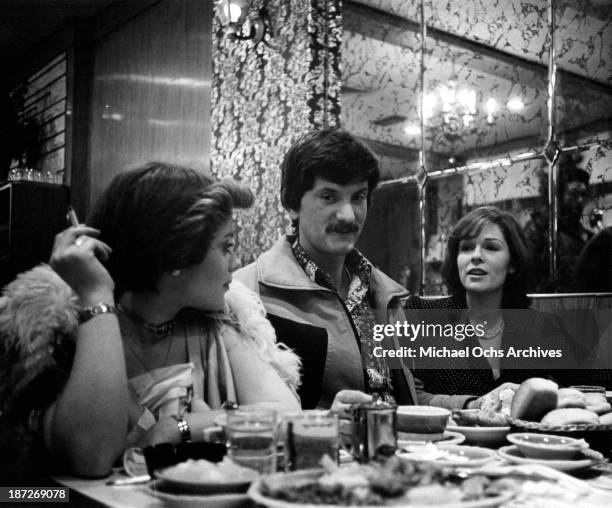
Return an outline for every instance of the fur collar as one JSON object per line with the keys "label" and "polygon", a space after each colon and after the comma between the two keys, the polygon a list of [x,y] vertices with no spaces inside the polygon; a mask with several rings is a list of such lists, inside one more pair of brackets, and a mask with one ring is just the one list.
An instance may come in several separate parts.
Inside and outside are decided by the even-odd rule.
{"label": "fur collar", "polygon": [[[1,353],[3,366],[10,369],[13,379],[8,384],[11,390],[19,391],[26,386],[43,371],[57,366],[56,348],[63,342],[74,343],[78,322],[78,299],[69,286],[47,265],[40,265],[19,275],[16,280],[6,286],[0,299],[0,337],[3,343]],[[295,391],[299,385],[300,375],[300,359],[282,344],[277,344],[274,329],[266,317],[265,309],[257,295],[240,282],[234,280],[225,296],[228,310],[235,317],[244,340],[253,340],[261,357],[275,368],[283,380]],[[0,391],[0,402],[10,395]]]}
{"label": "fur collar", "polygon": [[230,289],[226,294],[226,301],[230,313],[236,317],[241,333],[251,340],[255,341],[259,353],[262,358],[273,366],[283,380],[295,393],[300,384],[300,369],[301,363],[299,357],[283,344],[277,344],[275,330],[266,316],[265,308],[258,295],[241,282],[234,279],[230,285]]}

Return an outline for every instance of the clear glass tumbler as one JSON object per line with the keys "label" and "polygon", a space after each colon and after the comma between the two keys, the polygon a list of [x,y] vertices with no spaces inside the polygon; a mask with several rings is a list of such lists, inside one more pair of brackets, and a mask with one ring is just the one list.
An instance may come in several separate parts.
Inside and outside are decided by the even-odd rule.
{"label": "clear glass tumbler", "polygon": [[324,455],[328,455],[334,462],[338,464],[339,450],[339,428],[337,415],[325,410],[307,410],[301,413],[292,414],[285,417],[285,438],[284,447],[285,469],[289,471],[320,467],[320,461]]}
{"label": "clear glass tumbler", "polygon": [[229,457],[237,464],[254,469],[263,474],[270,474],[276,472],[277,448],[276,434],[277,430],[277,412],[265,410],[236,410],[228,412],[226,430],[226,441]]}

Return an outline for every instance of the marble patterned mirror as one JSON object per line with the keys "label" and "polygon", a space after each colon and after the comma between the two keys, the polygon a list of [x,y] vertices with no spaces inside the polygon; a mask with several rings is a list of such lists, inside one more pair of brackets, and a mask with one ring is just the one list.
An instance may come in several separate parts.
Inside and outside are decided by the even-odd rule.
{"label": "marble patterned mirror", "polygon": [[[450,228],[466,211],[488,203],[512,212],[537,241],[535,247],[539,278],[533,285],[536,292],[574,292],[568,267],[573,267],[584,242],[568,250],[566,234],[589,238],[601,228],[612,226],[612,83],[612,5],[606,0],[499,0],[438,1],[360,0],[343,2],[341,125],[364,140],[380,157],[383,175],[360,246],[375,263],[412,290],[434,295],[446,292],[439,271]],[[565,182],[569,173],[587,180],[582,188]],[[427,180],[420,190],[424,175],[418,155],[423,148]],[[424,118],[422,134],[419,107],[422,94]],[[422,18],[426,25],[425,45],[421,45]],[[573,229],[567,234],[567,215],[571,216]]]}

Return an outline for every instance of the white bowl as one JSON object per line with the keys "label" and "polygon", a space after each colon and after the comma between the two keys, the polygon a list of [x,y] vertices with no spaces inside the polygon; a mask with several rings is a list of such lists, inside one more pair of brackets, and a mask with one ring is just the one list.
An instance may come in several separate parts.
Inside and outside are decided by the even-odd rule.
{"label": "white bowl", "polygon": [[398,430],[404,432],[423,434],[428,433],[443,433],[446,428],[451,412],[447,409],[439,407],[429,406],[398,406],[397,415]]}
{"label": "white bowl", "polygon": [[550,460],[569,460],[573,459],[583,450],[589,447],[588,443],[582,439],[576,439],[572,438],[546,434],[530,433],[516,433],[507,435],[507,440],[516,445],[525,457],[532,458]]}

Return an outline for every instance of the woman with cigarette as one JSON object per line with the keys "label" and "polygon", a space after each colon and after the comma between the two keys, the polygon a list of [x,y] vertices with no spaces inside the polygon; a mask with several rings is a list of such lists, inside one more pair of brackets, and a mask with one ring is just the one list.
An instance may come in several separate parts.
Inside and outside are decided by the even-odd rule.
{"label": "woman with cigarette", "polygon": [[38,407],[45,445],[80,475],[95,476],[106,475],[125,447],[201,439],[203,429],[212,425],[224,402],[292,412],[301,409],[294,393],[299,379],[297,356],[276,344],[274,332],[257,297],[245,287],[231,280],[236,265],[232,209],[251,206],[252,193],[232,182],[215,183],[195,170],[154,162],[117,175],[96,205],[87,225],[74,225],[57,236],[50,265],[63,282],[52,272],[42,274],[46,284],[70,290],[65,310],[70,313],[78,297],[80,323],[72,329],[68,323],[62,331],[75,340],[53,343],[53,355],[71,357],[71,368],[55,369],[59,396],[46,407]]}
{"label": "woman with cigarette", "polygon": [[[425,318],[441,323],[458,323],[471,324],[479,333],[460,341],[455,337],[447,337],[444,344],[451,348],[468,349],[469,357],[444,359],[424,369],[417,366],[416,376],[423,382],[425,391],[434,393],[482,395],[505,383],[519,383],[533,376],[547,377],[551,371],[544,370],[544,366],[551,369],[574,366],[573,357],[566,338],[551,315],[529,310],[530,301],[525,293],[530,281],[530,256],[522,229],[513,216],[493,206],[483,206],[470,212],[460,219],[449,236],[443,272],[451,297],[437,299],[428,299],[415,296],[408,301],[407,308],[429,311],[420,314]],[[561,351],[562,358],[537,359],[511,356],[510,347],[515,351],[546,350]],[[486,356],[477,356],[474,352],[487,351]]]}

